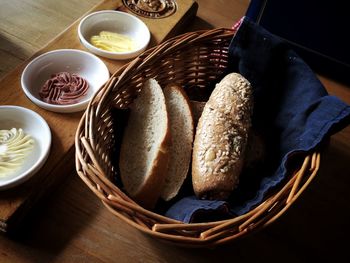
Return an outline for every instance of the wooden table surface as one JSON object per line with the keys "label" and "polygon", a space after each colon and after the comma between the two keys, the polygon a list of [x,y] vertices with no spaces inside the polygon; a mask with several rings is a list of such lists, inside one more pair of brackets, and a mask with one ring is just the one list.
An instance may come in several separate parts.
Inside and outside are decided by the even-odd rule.
{"label": "wooden table surface", "polygon": [[[0,80],[0,105],[18,105],[35,111],[43,117],[49,125],[52,136],[51,151],[43,167],[29,180],[14,189],[5,190],[0,192],[0,231],[8,231],[19,223],[35,203],[39,199],[46,193],[50,192],[53,187],[62,180],[74,169],[74,156],[75,150],[74,139],[79,122],[84,111],[66,114],[52,112],[39,107],[30,101],[24,94],[21,88],[20,78],[25,66],[35,57],[49,51],[65,48],[86,50],[79,40],[77,34],[77,30],[80,19],[78,19],[46,45],[38,50],[33,56],[10,72]],[[198,5],[191,0],[177,0],[178,7],[177,12],[170,16],[161,19],[161,24],[159,24],[159,20],[155,19],[140,17],[148,27],[151,32],[151,38],[149,46],[153,46],[167,38],[172,36],[183,27],[182,25],[194,19]],[[126,9],[121,0],[103,0],[87,12],[89,13],[101,10],[116,10],[120,8]],[[109,72],[113,73],[128,62],[124,60],[113,60],[100,57],[108,68]],[[21,27],[12,27],[6,30],[5,35],[9,32],[22,32]],[[15,26],[18,21],[11,17],[2,24],[5,29],[11,20]],[[28,26],[28,31],[32,31],[29,35],[36,35],[39,28],[32,29]],[[32,38],[20,38],[26,41],[33,44]],[[43,22],[51,19],[44,19],[38,15]],[[42,7],[38,10],[47,10]],[[11,54],[17,54],[16,52],[12,52]],[[68,10],[64,9],[63,12]]]}
{"label": "wooden table surface", "polygon": [[[331,259],[335,262],[347,255],[350,215],[349,167],[350,159],[350,126],[331,138],[330,144],[322,155],[320,171],[309,187],[288,211],[272,225],[252,235],[215,249],[189,249],[171,246],[148,237],[118,219],[109,212],[72,170],[70,176],[33,209],[16,233],[0,236],[0,262],[215,262],[219,261],[230,262],[254,262],[258,261],[281,262],[308,262],[320,259]],[[1,78],[31,56],[57,34],[99,1],[95,0],[85,1],[74,1],[70,0],[52,1],[17,0],[0,2],[0,38]],[[249,0],[222,0],[218,1],[198,0],[199,7],[197,16],[185,30],[189,31],[217,27],[229,27],[244,14],[248,5]],[[325,77],[319,76],[329,92],[350,104],[350,87]],[[31,16],[15,16],[16,10],[28,11]],[[43,16],[43,12],[50,13],[49,17]]]}

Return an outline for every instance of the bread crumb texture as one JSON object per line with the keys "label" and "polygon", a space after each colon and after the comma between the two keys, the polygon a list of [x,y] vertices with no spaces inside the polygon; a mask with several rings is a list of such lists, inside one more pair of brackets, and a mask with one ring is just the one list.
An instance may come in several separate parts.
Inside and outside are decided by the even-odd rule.
{"label": "bread crumb texture", "polygon": [[193,117],[188,98],[180,86],[172,85],[168,85],[164,90],[169,116],[170,129],[172,141],[171,148],[169,152],[170,158],[168,171],[165,177],[165,183],[161,195],[164,200],[168,201],[177,195],[188,173],[191,158],[193,138],[194,136],[194,128]]}
{"label": "bread crumb texture", "polygon": [[160,151],[163,151],[162,147],[168,128],[168,119],[164,96],[161,89],[158,84],[154,79],[150,79],[146,83],[139,95],[134,101],[131,106],[131,113],[125,131],[121,151],[121,159],[120,163],[121,177],[125,188],[131,195],[136,194],[148,179],[147,176],[151,173]]}

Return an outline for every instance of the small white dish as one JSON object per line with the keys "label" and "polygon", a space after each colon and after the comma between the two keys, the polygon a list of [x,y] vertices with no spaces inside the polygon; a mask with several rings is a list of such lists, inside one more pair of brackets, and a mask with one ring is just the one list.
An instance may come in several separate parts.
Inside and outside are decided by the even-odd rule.
{"label": "small white dish", "polygon": [[24,133],[30,135],[34,141],[34,147],[30,154],[26,158],[20,168],[8,175],[0,176],[0,188],[1,190],[13,187],[24,182],[34,175],[45,163],[49,155],[51,144],[51,132],[47,123],[40,115],[29,109],[17,106],[7,106],[0,106],[0,130],[9,130],[13,128],[23,129]]}
{"label": "small white dish", "polygon": [[[91,98],[102,85],[106,83],[110,76],[107,66],[96,56],[88,52],[75,49],[59,49],[42,54],[31,61],[25,68],[22,73],[21,80],[21,86],[26,96],[34,103],[40,107],[55,112],[67,113],[85,110]],[[59,73],[60,72],[67,72],[71,74],[76,74],[85,79],[89,85],[88,93],[80,99],[78,103],[62,105],[52,104],[43,101],[39,96],[39,92],[46,81],[54,74]]]}
{"label": "small white dish", "polygon": [[[105,10],[92,13],[83,18],[80,22],[78,28],[78,36],[83,46],[93,53],[107,58],[121,60],[133,58],[143,52],[147,47],[150,41],[150,31],[143,21],[132,15],[124,12],[109,10]],[[126,52],[112,52],[103,50],[93,46],[90,42],[91,36],[98,35],[102,31],[108,31],[128,36],[136,43],[136,47],[134,50]]]}

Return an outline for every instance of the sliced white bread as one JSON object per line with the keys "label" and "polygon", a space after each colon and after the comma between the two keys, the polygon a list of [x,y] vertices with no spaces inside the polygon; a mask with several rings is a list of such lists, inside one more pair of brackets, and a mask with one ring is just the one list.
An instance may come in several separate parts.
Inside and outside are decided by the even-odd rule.
{"label": "sliced white bread", "polygon": [[132,104],[128,123],[125,129],[121,147],[120,158],[119,163],[121,179],[127,193],[139,204],[144,207],[149,209],[154,207],[159,197],[164,184],[169,158],[169,147],[171,140],[166,102],[162,90],[157,81],[153,79],[149,79],[144,85],[140,93]]}
{"label": "sliced white bread", "polygon": [[165,182],[161,195],[162,199],[168,201],[177,195],[188,173],[191,158],[193,138],[194,138],[194,127],[193,116],[190,105],[190,102],[187,96],[181,87],[174,85],[168,85],[163,91],[165,96],[169,117],[171,136],[172,141],[171,148],[169,152],[170,156],[168,171],[166,175]]}

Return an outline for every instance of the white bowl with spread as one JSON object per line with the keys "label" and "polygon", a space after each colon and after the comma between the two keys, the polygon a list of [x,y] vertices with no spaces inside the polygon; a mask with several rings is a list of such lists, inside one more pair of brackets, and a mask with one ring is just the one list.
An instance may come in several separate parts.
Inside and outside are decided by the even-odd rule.
{"label": "white bowl with spread", "polygon": [[[96,56],[88,52],[75,49],[60,49],[48,52],[41,55],[32,60],[25,68],[22,73],[21,80],[21,86],[26,96],[34,103],[40,107],[50,111],[64,113],[76,112],[85,110],[90,100],[97,90],[107,82],[110,76],[108,69],[104,62]],[[59,73],[60,78],[54,76]]]}
{"label": "white bowl with spread", "polygon": [[[78,36],[83,46],[93,53],[107,58],[121,60],[130,59],[135,57],[144,51],[147,47],[150,41],[151,35],[149,29],[142,20],[130,14],[124,12],[109,10],[99,11],[89,14],[80,21],[78,28]],[[109,35],[104,43],[103,47],[108,46],[108,49],[95,46],[92,41],[92,37],[100,36],[101,32],[105,32],[115,34],[123,38],[120,40],[113,38]],[[120,46],[124,47],[126,45],[126,41],[132,41],[132,47],[128,49],[124,48],[123,49],[117,48]]]}
{"label": "white bowl with spread", "polygon": [[24,182],[36,173],[45,163],[49,155],[51,144],[51,134],[49,126],[46,122],[40,115],[29,109],[17,106],[7,106],[0,106],[0,190],[6,189],[15,186]]}

